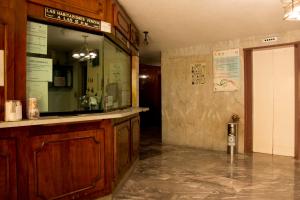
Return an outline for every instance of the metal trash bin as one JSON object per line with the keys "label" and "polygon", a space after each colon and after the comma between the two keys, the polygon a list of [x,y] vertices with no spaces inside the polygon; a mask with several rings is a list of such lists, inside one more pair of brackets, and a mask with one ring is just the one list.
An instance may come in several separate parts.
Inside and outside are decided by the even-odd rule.
{"label": "metal trash bin", "polygon": [[232,145],[233,147],[233,151],[235,154],[238,153],[238,123],[234,122],[231,122],[227,124],[227,153],[230,153],[231,147]]}
{"label": "metal trash bin", "polygon": [[234,158],[234,154],[237,153],[238,153],[238,123],[234,122],[230,123],[228,123],[227,128],[228,126],[227,143],[227,150],[229,150],[230,154],[230,163],[233,164]]}

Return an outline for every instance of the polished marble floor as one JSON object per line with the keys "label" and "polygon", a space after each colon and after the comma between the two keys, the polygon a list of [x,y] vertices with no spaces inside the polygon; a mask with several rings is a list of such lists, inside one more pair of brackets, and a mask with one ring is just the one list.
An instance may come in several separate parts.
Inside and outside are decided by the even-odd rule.
{"label": "polished marble floor", "polygon": [[225,152],[218,152],[160,144],[159,140],[148,139],[142,138],[140,159],[135,169],[128,179],[118,192],[113,196],[115,200],[123,199],[142,200],[169,200],[186,199],[225,200],[237,199],[242,200],[285,200],[300,199],[300,162],[296,161],[292,158],[280,156],[274,156],[256,153],[252,155],[239,155],[235,157],[235,161],[233,165],[230,164],[230,158]]}

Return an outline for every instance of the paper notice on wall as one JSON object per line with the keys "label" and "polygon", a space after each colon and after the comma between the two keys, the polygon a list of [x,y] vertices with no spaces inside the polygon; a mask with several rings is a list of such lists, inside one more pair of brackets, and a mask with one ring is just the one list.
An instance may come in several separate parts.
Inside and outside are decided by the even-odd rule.
{"label": "paper notice on wall", "polygon": [[113,96],[107,96],[107,99],[106,106],[113,106],[113,102],[114,100]]}
{"label": "paper notice on wall", "polygon": [[130,105],[131,94],[130,91],[122,91],[122,95],[121,93],[122,97],[122,102],[121,106],[126,106]]}
{"label": "paper notice on wall", "polygon": [[104,32],[111,33],[111,24],[107,22],[103,21],[101,21],[101,31]]}
{"label": "paper notice on wall", "polygon": [[44,58],[31,57],[27,57],[27,59],[26,76],[27,81],[41,81],[52,82],[52,59]]}
{"label": "paper notice on wall", "polygon": [[116,83],[121,82],[121,64],[117,63],[112,63],[109,68],[109,83]]}
{"label": "paper notice on wall", "polygon": [[32,81],[28,81],[27,80],[26,85],[27,98],[37,98],[38,102],[38,107],[40,112],[48,112],[48,82],[40,82]]}
{"label": "paper notice on wall", "polygon": [[192,81],[192,85],[205,84],[206,80],[206,63],[194,63],[192,64],[191,65]]}
{"label": "paper notice on wall", "polygon": [[4,86],[4,77],[5,79],[4,70],[4,50],[0,50],[0,86]]}
{"label": "paper notice on wall", "polygon": [[218,51],[214,51],[213,54],[213,58],[214,80],[214,91],[234,91],[238,89],[239,88],[240,74],[240,62],[239,49],[230,49],[232,50]]}
{"label": "paper notice on wall", "polygon": [[47,53],[47,42],[48,32],[47,25],[42,24],[34,22],[28,22],[27,25],[27,53],[31,53],[42,54],[46,55]]}

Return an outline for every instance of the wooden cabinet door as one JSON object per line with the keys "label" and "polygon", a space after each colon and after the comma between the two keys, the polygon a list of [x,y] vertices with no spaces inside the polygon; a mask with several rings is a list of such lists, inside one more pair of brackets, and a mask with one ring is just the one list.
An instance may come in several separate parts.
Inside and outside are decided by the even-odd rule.
{"label": "wooden cabinet door", "polygon": [[114,20],[113,20],[115,28],[122,33],[125,37],[125,38],[129,40],[130,38],[130,21],[126,14],[125,13],[119,6],[115,4],[113,7],[114,11]]}
{"label": "wooden cabinet door", "polygon": [[29,194],[31,200],[44,199],[82,199],[90,193],[96,192],[103,189],[105,185],[104,170],[104,130],[100,129],[94,130],[87,130],[65,133],[59,133],[51,135],[33,136],[35,137],[30,138],[30,155],[29,178]]}
{"label": "wooden cabinet door", "polygon": [[96,19],[103,20],[105,16],[106,0],[27,0],[30,2],[39,4],[44,6],[48,6],[54,8],[62,10],[76,14],[89,17]]}
{"label": "wooden cabinet door", "polygon": [[115,149],[114,147],[115,152],[114,154],[115,160],[114,164],[115,168],[114,173],[114,180],[118,180],[124,175],[128,168],[130,164],[130,123],[131,122],[127,121],[115,126],[114,136],[115,140]]}
{"label": "wooden cabinet door", "polygon": [[131,119],[131,130],[132,152],[132,159],[133,161],[137,159],[139,154],[140,138],[140,118],[138,117],[134,117],[136,118]]}
{"label": "wooden cabinet door", "polygon": [[7,200],[16,200],[17,198],[17,189],[16,170],[16,145],[14,140],[10,139],[0,139],[0,199]]}

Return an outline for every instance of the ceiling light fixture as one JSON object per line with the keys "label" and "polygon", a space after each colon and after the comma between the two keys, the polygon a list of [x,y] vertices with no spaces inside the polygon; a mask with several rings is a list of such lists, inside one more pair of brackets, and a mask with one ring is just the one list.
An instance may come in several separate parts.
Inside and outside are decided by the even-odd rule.
{"label": "ceiling light fixture", "polygon": [[150,75],[141,74],[143,75],[139,75],[139,78],[143,79],[147,79],[149,76]]}
{"label": "ceiling light fixture", "polygon": [[88,36],[84,35],[82,37],[84,38],[84,42],[82,47],[78,50],[74,50],[72,54],[72,57],[81,61],[86,61],[91,60],[97,57],[97,55],[98,55],[96,50],[89,50],[88,46],[87,41]]}
{"label": "ceiling light fixture", "polygon": [[286,0],[282,2],[285,3],[284,8],[284,20],[300,20],[300,1],[298,0],[292,0],[286,1]]}
{"label": "ceiling light fixture", "polygon": [[143,43],[146,47],[149,43],[148,39],[149,35],[148,37],[149,32],[147,31],[142,32],[144,33],[144,39]]}

